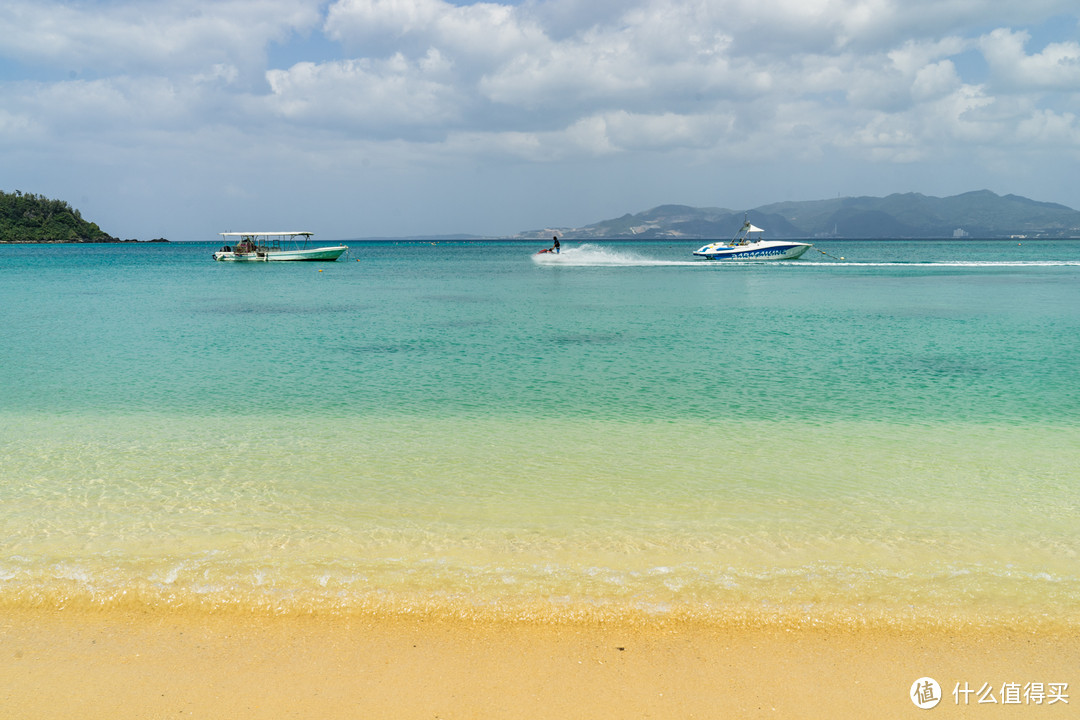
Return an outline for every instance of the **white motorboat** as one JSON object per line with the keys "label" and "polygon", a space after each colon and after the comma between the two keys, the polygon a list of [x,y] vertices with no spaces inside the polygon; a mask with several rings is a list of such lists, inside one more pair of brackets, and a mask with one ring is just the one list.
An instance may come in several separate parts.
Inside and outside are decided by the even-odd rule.
{"label": "white motorboat", "polygon": [[234,245],[225,245],[213,254],[214,260],[240,262],[289,261],[334,261],[347,250],[349,246],[342,245],[318,247],[308,247],[308,242],[313,233],[306,231],[277,232],[224,232],[219,234],[228,242],[231,237],[240,238]]}
{"label": "white motorboat", "polygon": [[781,260],[798,258],[812,245],[811,244],[789,241],[764,240],[764,230],[753,225],[749,221],[744,219],[744,224],[731,242],[717,242],[706,245],[693,252],[693,255],[712,260]]}

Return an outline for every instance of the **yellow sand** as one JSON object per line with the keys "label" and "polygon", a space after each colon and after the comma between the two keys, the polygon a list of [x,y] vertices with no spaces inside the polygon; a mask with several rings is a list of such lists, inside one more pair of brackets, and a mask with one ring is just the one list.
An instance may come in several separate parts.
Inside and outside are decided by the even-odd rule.
{"label": "yellow sand", "polygon": [[[4,610],[0,618],[0,717],[21,719],[142,720],[165,718],[249,719],[512,718],[814,718],[1075,717],[1080,708],[1080,640],[1065,633],[1027,634],[990,629],[955,631],[746,629],[673,623],[653,626],[547,625],[394,618],[249,617],[101,611]],[[1000,702],[1001,683],[1067,682],[1076,695],[1068,704],[1003,706]],[[942,703],[927,715],[909,700],[910,685],[922,675],[937,678],[944,692]],[[967,707],[955,703],[952,692],[957,682],[977,689],[989,683],[1000,703],[990,708],[972,694]]]}

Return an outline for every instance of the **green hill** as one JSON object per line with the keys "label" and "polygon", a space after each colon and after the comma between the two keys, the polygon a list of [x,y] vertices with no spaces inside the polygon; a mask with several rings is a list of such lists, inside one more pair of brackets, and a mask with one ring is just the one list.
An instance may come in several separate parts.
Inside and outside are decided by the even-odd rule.
{"label": "green hill", "polygon": [[119,240],[102,231],[97,224],[84,220],[78,210],[71,207],[66,202],[32,194],[25,194],[17,190],[13,193],[0,192],[0,242],[15,243],[75,243],[118,242]]}
{"label": "green hill", "polygon": [[953,237],[957,229],[973,237],[1006,237],[1014,235],[1068,237],[1080,235],[1080,213],[1063,205],[1035,201],[1015,195],[1000,196],[987,189],[944,198],[933,197],[915,193],[895,194],[884,197],[851,197],[820,201],[780,203],[764,206],[758,210],[783,215],[807,237],[826,235],[841,237]]}
{"label": "green hill", "polygon": [[1014,195],[999,196],[987,189],[944,198],[933,197],[915,193],[895,194],[884,197],[851,197],[813,201],[773,203],[743,212],[717,208],[697,208],[680,205],[662,205],[650,210],[574,229],[560,228],[522,233],[518,237],[548,238],[555,232],[562,232],[566,237],[584,239],[652,238],[727,239],[738,231],[745,217],[766,231],[766,236],[772,238],[805,238],[824,237],[872,239],[876,238],[1029,237],[1080,237],[1080,213],[1063,205],[1036,201]]}

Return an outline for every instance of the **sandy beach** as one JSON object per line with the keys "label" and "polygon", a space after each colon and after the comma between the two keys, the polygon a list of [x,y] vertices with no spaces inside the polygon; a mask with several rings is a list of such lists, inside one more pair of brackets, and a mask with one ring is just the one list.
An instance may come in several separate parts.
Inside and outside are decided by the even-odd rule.
{"label": "sandy beach", "polygon": [[[938,632],[873,629],[852,630],[701,627],[680,623],[651,626],[569,624],[481,623],[413,618],[256,617],[116,612],[8,610],[0,623],[0,700],[5,718],[105,720],[190,717],[247,720],[278,718],[704,718],[728,717],[829,718],[908,718],[923,714],[908,697],[913,681],[926,675],[939,680],[943,695],[933,717],[1069,717],[1080,697],[1012,702],[1006,683],[1069,683],[1073,689],[1080,666],[1080,640],[1066,636],[990,630]],[[977,701],[986,684],[993,688],[994,707]],[[958,683],[971,689],[967,705],[952,694]]]}

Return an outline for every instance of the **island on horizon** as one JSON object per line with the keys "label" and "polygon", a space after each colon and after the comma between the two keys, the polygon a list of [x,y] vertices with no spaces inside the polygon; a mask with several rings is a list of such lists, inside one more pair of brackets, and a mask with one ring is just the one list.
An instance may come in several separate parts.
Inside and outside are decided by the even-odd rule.
{"label": "island on horizon", "polygon": [[[746,210],[669,204],[580,227],[553,226],[499,237],[459,234],[447,235],[356,237],[360,240],[445,240],[548,239],[553,236],[577,240],[726,239],[734,235],[746,220],[765,229],[771,239],[859,239],[1080,238],[1080,211],[1056,203],[1042,202],[1011,194],[1002,196],[986,189],[942,198],[913,193],[897,193],[882,197],[845,197],[825,200],[776,202]],[[122,240],[105,232],[95,223],[86,221],[69,203],[15,190],[12,194],[0,190],[0,243],[137,243],[136,239]],[[168,243],[164,237],[144,242]]]}
{"label": "island on horizon", "polygon": [[732,238],[747,221],[763,229],[769,239],[802,240],[828,239],[833,240],[932,239],[962,240],[979,239],[1080,239],[1080,212],[1061,204],[1038,201],[1012,194],[1000,195],[985,189],[942,198],[915,193],[895,193],[884,197],[862,196],[818,200],[777,202],[746,209],[665,204],[643,211],[576,227],[556,225],[499,236],[461,234],[357,237],[359,241],[423,241],[550,240],[553,236],[575,241],[712,240]]}
{"label": "island on horizon", "polygon": [[1061,204],[1042,202],[1011,194],[1002,196],[986,189],[942,198],[913,193],[897,193],[882,197],[843,197],[825,200],[777,202],[746,210],[669,204],[578,228],[552,227],[519,233],[512,237],[523,239],[548,239],[555,235],[575,240],[725,239],[733,236],[746,220],[764,229],[771,239],[926,239],[1013,238],[1080,238],[1080,212]]}
{"label": "island on horizon", "polygon": [[[79,210],[72,208],[67,202],[17,190],[10,194],[0,190],[0,243],[20,244],[51,243],[134,243],[139,241],[135,239],[122,239],[109,235],[95,223],[84,220]],[[169,242],[164,238],[157,238],[147,242]]]}

